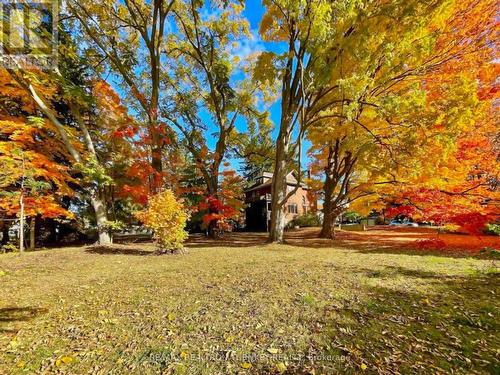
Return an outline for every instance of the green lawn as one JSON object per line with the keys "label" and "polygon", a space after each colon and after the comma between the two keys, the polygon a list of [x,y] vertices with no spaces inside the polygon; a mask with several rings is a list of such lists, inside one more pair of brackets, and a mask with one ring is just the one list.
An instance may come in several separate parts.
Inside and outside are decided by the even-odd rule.
{"label": "green lawn", "polygon": [[22,258],[9,254],[0,256],[0,373],[111,373],[122,374],[175,373],[198,374],[267,373],[311,374],[354,373],[499,373],[500,329],[498,320],[500,283],[494,260],[390,253],[332,248],[313,248],[284,246],[198,247],[183,255],[153,256],[148,245],[137,245],[127,254],[112,254],[80,248],[52,250],[26,254]]}

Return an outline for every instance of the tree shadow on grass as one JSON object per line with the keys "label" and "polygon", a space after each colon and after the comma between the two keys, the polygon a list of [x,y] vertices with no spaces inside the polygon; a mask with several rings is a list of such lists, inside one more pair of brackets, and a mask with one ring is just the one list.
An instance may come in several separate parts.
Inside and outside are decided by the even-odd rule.
{"label": "tree shadow on grass", "polygon": [[[285,243],[291,246],[312,249],[326,248],[353,251],[369,254],[400,254],[424,256],[433,255],[443,257],[465,257],[477,254],[479,249],[474,252],[452,248],[438,249],[418,249],[415,245],[415,240],[433,238],[433,232],[419,228],[412,228],[403,230],[399,228],[394,229],[389,228],[370,230],[363,232],[337,231],[335,239],[329,239],[319,238],[319,228],[303,228],[285,232]],[[234,248],[263,247],[267,245],[268,234],[264,232],[234,232],[224,234],[222,238],[216,239],[209,238],[201,233],[191,234],[185,244],[188,249],[207,248]],[[150,243],[142,244],[114,244],[110,246],[90,246],[85,250],[90,253],[109,255],[117,254],[147,256],[156,254],[154,249]]]}
{"label": "tree shadow on grass", "polygon": [[121,255],[144,256],[148,256],[157,255],[153,249],[149,250],[145,248],[139,248],[135,246],[133,247],[126,245],[121,245],[113,244],[115,245],[106,246],[96,245],[90,246],[85,249],[86,252],[94,254],[107,255]]}
{"label": "tree shadow on grass", "polygon": [[[310,345],[318,356],[338,358],[342,356],[347,358],[345,362],[325,363],[318,370],[328,373],[334,372],[357,373],[363,364],[367,366],[367,370],[380,373],[499,373],[500,367],[496,352],[499,342],[500,325],[497,315],[500,308],[500,303],[497,296],[500,291],[500,279],[497,274],[485,272],[476,275],[451,277],[424,271],[413,270],[394,266],[387,273],[381,272],[383,282],[374,286],[370,283],[362,286],[360,298],[356,297],[328,304],[318,311],[318,320],[310,322],[312,330],[323,326],[321,332]],[[397,278],[400,276],[425,279],[426,288],[405,290],[402,283],[391,284],[391,277]],[[362,274],[368,270],[358,269]]]}
{"label": "tree shadow on grass", "polygon": [[46,308],[26,307],[5,307],[0,309],[0,332],[7,333],[14,333],[18,331],[15,329],[5,327],[11,323],[21,322],[28,321],[33,319],[39,315],[46,313],[48,311]]}
{"label": "tree shadow on grass", "polygon": [[[430,256],[452,258],[464,258],[481,256],[481,258],[493,258],[486,253],[482,254],[480,249],[459,248],[450,246],[445,246],[441,248],[431,248],[419,247],[419,245],[415,243],[399,244],[383,244],[371,243],[373,244],[362,245],[358,244],[350,247],[351,249],[363,254],[385,254],[394,255],[401,254],[415,256]],[[349,248],[349,246],[340,245],[340,247]]]}
{"label": "tree shadow on grass", "polygon": [[403,247],[406,244],[393,239],[403,237],[406,239],[410,237],[417,239],[422,238],[428,234],[420,233],[405,234],[397,233],[393,233],[392,236],[386,234],[382,235],[375,235],[369,231],[363,232],[359,232],[343,230],[341,231],[337,230],[333,239],[319,237],[320,232],[320,228],[302,228],[285,232],[285,237],[286,243],[293,246],[309,248],[338,248],[352,250],[374,250],[379,248],[390,249],[395,249]]}
{"label": "tree shadow on grass", "polygon": [[[423,256],[454,257],[467,257],[479,255],[482,247],[486,247],[496,240],[491,238],[483,239],[483,243],[477,243],[472,246],[469,242],[477,242],[475,238],[459,235],[448,235],[448,238],[459,237],[463,243],[462,247],[456,244],[446,246],[442,248],[436,248],[420,246],[418,240],[427,240],[440,239],[444,235],[438,236],[435,231],[425,230],[428,228],[411,228],[403,230],[400,228],[395,229],[389,228],[377,228],[363,232],[345,231],[337,231],[335,239],[329,239],[319,238],[319,229],[315,228],[305,228],[288,232],[285,237],[288,244],[294,246],[305,248],[332,248],[358,252],[365,254],[399,254]],[[487,255],[482,254],[481,257],[487,257]]]}
{"label": "tree shadow on grass", "polygon": [[267,233],[243,232],[233,232],[224,234],[224,236],[218,239],[207,238],[204,234],[198,233],[190,235],[186,245],[187,248],[215,248],[227,247],[236,248],[260,246],[265,245],[267,238]]}
{"label": "tree shadow on grass", "polygon": [[434,279],[445,280],[450,277],[443,275],[434,273],[434,272],[417,269],[411,269],[398,266],[387,266],[380,270],[368,269],[360,269],[360,271],[364,272],[367,277],[372,278],[389,278],[395,276],[402,276],[410,278],[429,279]]}

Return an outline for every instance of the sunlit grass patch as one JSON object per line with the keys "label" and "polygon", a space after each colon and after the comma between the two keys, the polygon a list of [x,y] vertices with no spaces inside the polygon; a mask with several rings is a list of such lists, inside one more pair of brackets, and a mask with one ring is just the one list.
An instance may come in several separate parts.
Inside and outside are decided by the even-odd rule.
{"label": "sunlit grass patch", "polygon": [[191,249],[188,254],[169,256],[95,253],[79,249],[66,249],[29,253],[22,257],[9,256],[0,258],[0,269],[4,271],[0,311],[0,373],[53,372],[68,373],[107,372],[147,374],[152,373],[297,373],[314,371],[321,373],[372,371],[413,373],[440,372],[483,373],[498,371],[497,355],[499,326],[497,320],[499,284],[497,270],[491,260],[361,252],[332,248],[311,248],[273,245],[240,248],[218,247]]}

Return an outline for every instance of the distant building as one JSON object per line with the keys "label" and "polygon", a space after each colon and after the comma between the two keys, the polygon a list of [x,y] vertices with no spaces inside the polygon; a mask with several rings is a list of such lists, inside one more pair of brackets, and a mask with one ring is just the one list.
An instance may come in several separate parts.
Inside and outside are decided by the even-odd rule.
{"label": "distant building", "polygon": [[[270,226],[271,208],[271,188],[273,173],[265,172],[256,177],[254,184],[245,190],[245,202],[247,206],[245,214],[246,218],[246,229],[254,231],[268,231]],[[285,219],[287,224],[295,218],[304,214],[317,211],[317,204],[310,191],[309,187],[304,183],[298,184],[295,172],[290,172],[287,176],[287,192],[291,192],[295,187],[299,186],[296,192],[290,197],[285,205],[285,210],[286,214]]]}

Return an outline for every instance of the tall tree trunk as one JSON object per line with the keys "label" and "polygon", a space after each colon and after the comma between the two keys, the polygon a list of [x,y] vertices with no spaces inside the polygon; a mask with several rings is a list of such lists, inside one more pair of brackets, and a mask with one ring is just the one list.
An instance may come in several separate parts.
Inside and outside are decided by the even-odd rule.
{"label": "tall tree trunk", "polygon": [[9,235],[9,225],[8,225],[4,223],[3,227],[2,228],[2,239],[0,243],[0,245],[6,245],[9,241],[10,240]]}
{"label": "tall tree trunk", "polygon": [[19,241],[20,239],[19,248],[20,254],[21,256],[24,252],[24,224],[25,220],[24,211],[24,201],[23,196],[21,193],[20,204],[20,214],[19,235]]}
{"label": "tall tree trunk", "polygon": [[[218,221],[216,220],[211,220],[209,224],[208,225],[207,231],[208,237],[212,238],[213,239],[217,239],[218,237],[216,229],[217,227]],[[209,209],[209,213],[213,213],[211,209]]]}
{"label": "tall tree trunk", "polygon": [[156,106],[152,110],[152,116],[149,121],[150,121],[149,132],[151,140],[151,165],[155,173],[152,177],[152,182],[151,190],[156,193],[159,192],[162,186],[163,182],[162,172],[163,172],[162,158],[163,150],[163,143],[162,138],[164,135],[160,134],[159,129],[157,115],[158,110]]}
{"label": "tall tree trunk", "polygon": [[272,243],[282,243],[284,240],[285,218],[284,206],[286,202],[284,202],[287,194],[287,187],[286,178],[288,170],[287,167],[287,159],[289,144],[289,137],[280,132],[277,142],[275,165],[272,183],[271,200],[271,218],[270,231],[268,241]]}
{"label": "tall tree trunk", "polygon": [[29,248],[31,251],[35,250],[36,245],[35,244],[35,240],[36,228],[35,230],[36,222],[36,216],[32,216],[30,220],[30,237]]}
{"label": "tall tree trunk", "polygon": [[330,144],[326,168],[325,169],[325,181],[323,185],[325,196],[324,201],[322,229],[320,233],[320,238],[334,238],[335,234],[334,230],[336,220],[345,208],[346,199],[348,198],[349,187],[349,183],[354,166],[356,162],[357,158],[352,156],[352,152],[341,153],[341,140],[337,139]]}
{"label": "tall tree trunk", "polygon": [[[208,196],[219,200],[218,191],[218,167],[216,167],[217,173],[213,172],[209,175],[209,178],[207,182],[208,192]],[[213,239],[217,239],[218,235],[216,230],[218,225],[218,219],[213,219],[215,220],[211,220],[207,228],[208,236]],[[209,214],[218,214],[219,212],[217,208],[212,206],[209,202],[209,209],[208,207]]]}
{"label": "tall tree trunk", "polygon": [[[218,223],[218,219],[214,219],[209,222],[207,229],[207,233],[209,237],[213,239],[217,239],[219,237],[217,231]],[[217,214],[219,213],[217,209],[209,204],[208,213],[211,214]],[[217,199],[216,195],[214,197]]]}
{"label": "tall tree trunk", "polygon": [[324,188],[325,196],[323,208],[323,216],[322,229],[320,233],[320,238],[334,238],[334,227],[335,221],[338,215],[336,213],[333,196],[334,192],[335,184],[334,180],[327,174],[325,179]]}
{"label": "tall tree trunk", "polygon": [[334,207],[324,211],[324,216],[323,220],[322,227],[319,237],[324,238],[335,239],[335,225],[336,221],[340,214],[342,210],[338,207]]}
{"label": "tall tree trunk", "polygon": [[[282,78],[281,99],[281,111],[280,130],[277,139],[271,197],[271,222],[268,242],[282,243],[284,240],[285,218],[285,213],[284,208],[286,204],[285,200],[287,196],[287,187],[286,178],[288,171],[288,161],[290,149],[290,143],[294,126],[294,116],[303,97],[304,90],[303,90],[301,77],[302,61],[303,57],[301,44],[300,51],[296,54],[295,35],[295,26],[293,26],[292,34],[294,34],[289,41],[289,55],[287,59],[287,64]],[[303,130],[300,128],[306,124],[299,124],[299,133]],[[298,61],[295,60],[297,56],[301,56]],[[301,121],[304,121],[303,115]]]}
{"label": "tall tree trunk", "polygon": [[93,193],[90,198],[92,206],[95,212],[98,235],[99,244],[104,245],[111,244],[112,242],[111,238],[108,231],[106,227],[107,219],[107,215],[105,203],[103,201],[98,195],[98,193]]}
{"label": "tall tree trunk", "polygon": [[[152,167],[155,171],[156,172],[161,173],[162,171],[162,151],[161,146],[155,146],[157,147],[153,147],[152,154],[152,162],[151,160]],[[156,189],[158,187],[154,186],[155,190]]]}

